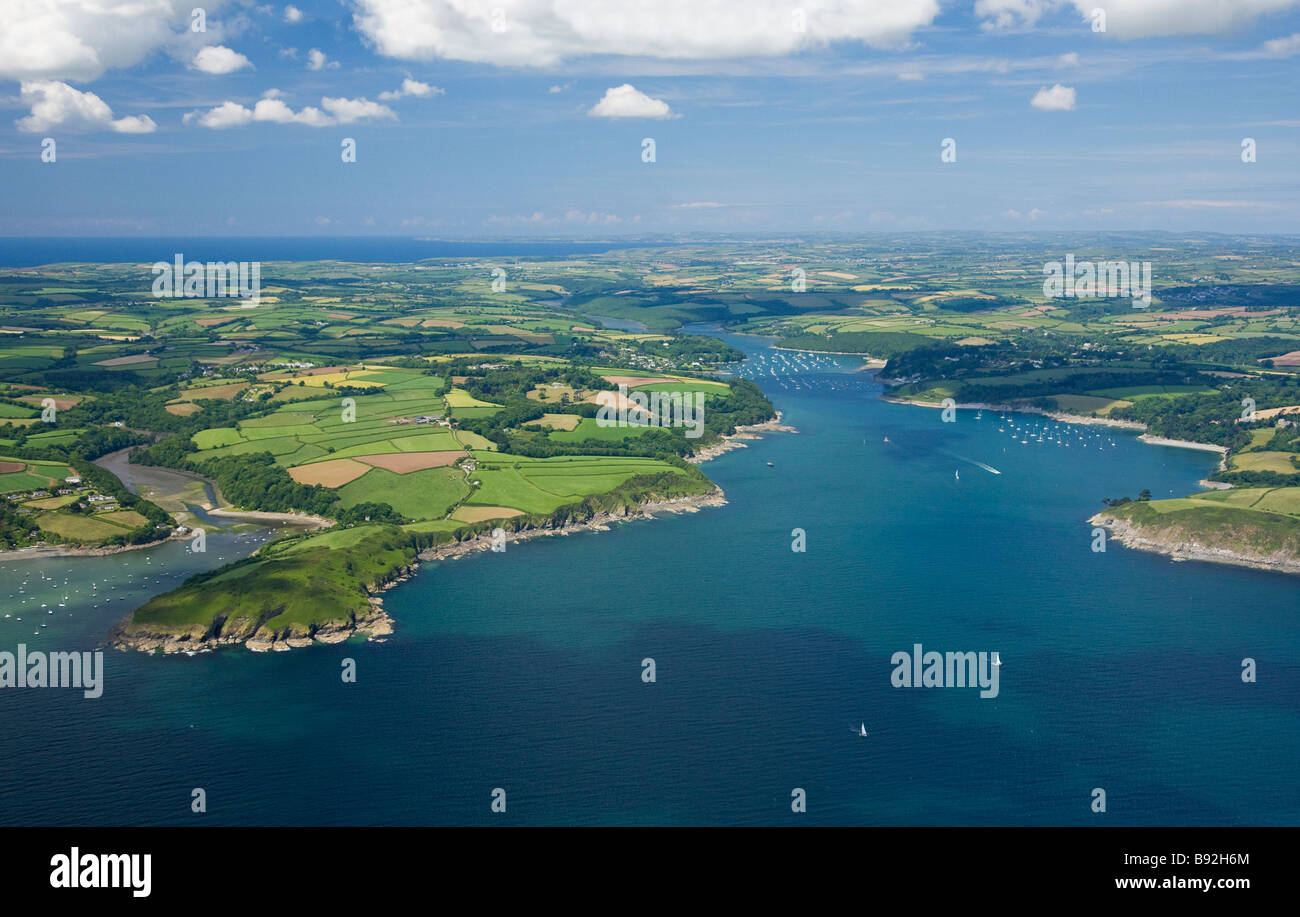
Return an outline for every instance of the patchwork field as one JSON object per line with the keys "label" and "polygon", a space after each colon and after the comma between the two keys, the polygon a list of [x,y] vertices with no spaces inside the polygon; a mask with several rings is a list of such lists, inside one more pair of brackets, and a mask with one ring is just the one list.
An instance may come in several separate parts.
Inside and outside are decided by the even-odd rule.
{"label": "patchwork field", "polygon": [[[200,450],[193,459],[200,463],[211,457],[269,450],[281,466],[290,467],[407,452],[460,452],[462,444],[444,427],[413,422],[419,416],[440,416],[443,412],[441,394],[442,380],[415,370],[387,369],[367,373],[381,378],[382,391],[351,396],[347,407],[342,397],[322,397],[318,387],[310,399],[285,404],[272,413],[241,422],[235,427],[217,427],[200,431],[191,438]],[[351,466],[333,465],[331,470],[310,473],[330,477]],[[295,478],[305,483],[327,483],[303,477],[304,472],[295,471]],[[310,378],[325,379],[339,373],[322,373]]]}
{"label": "patchwork field", "polygon": [[610,491],[635,475],[668,472],[682,473],[668,463],[652,459],[616,457],[564,457],[536,459],[519,456],[501,455],[497,456],[480,456],[478,469],[470,477],[481,483],[465,503],[472,506],[516,508],[528,513],[549,513],[563,505],[579,501],[589,495]]}
{"label": "patchwork field", "polygon": [[0,493],[8,493],[51,488],[62,485],[64,478],[75,475],[75,470],[69,466],[58,463],[34,461],[10,458],[0,458]]}
{"label": "patchwork field", "polygon": [[381,468],[374,468],[341,488],[340,497],[344,506],[351,507],[360,503],[375,502],[386,503],[407,517],[418,520],[443,518],[451,507],[463,499],[470,491],[461,472],[453,468],[430,468],[401,474]]}

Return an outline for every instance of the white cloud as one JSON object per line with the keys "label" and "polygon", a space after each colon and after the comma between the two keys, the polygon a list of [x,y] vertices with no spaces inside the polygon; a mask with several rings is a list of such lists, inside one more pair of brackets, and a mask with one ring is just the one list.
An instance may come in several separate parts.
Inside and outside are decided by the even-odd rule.
{"label": "white cloud", "polygon": [[981,20],[981,28],[988,30],[996,30],[1033,27],[1048,9],[1055,5],[1059,5],[1059,0],[977,0],[974,9],[976,17]]}
{"label": "white cloud", "polygon": [[363,98],[355,99],[323,97],[322,105],[339,124],[348,124],[359,120],[374,119],[396,119],[396,115],[389,107]]}
{"label": "white cloud", "polygon": [[368,119],[396,119],[396,114],[386,106],[363,98],[355,99],[323,97],[321,107],[307,106],[296,112],[280,98],[282,92],[272,88],[250,109],[240,103],[228,101],[206,112],[189,112],[182,120],[187,124],[195,123],[208,129],[224,129],[246,125],[255,122],[264,122],[319,127],[350,123]]}
{"label": "white cloud", "polygon": [[1060,68],[1079,67],[1080,63],[1080,55],[1076,52],[1071,52],[1060,55],[1056,65]]}
{"label": "white cloud", "polygon": [[[1229,33],[1248,26],[1261,16],[1300,6],[1300,0],[1107,0],[1103,3],[1096,0],[1015,0],[977,0],[974,11],[984,30],[1031,28],[1049,11],[1066,11],[1070,5],[1088,29],[1091,25],[1093,9],[1105,9],[1105,35],[1123,39],[1158,36]],[[1067,13],[1066,20],[1075,18]]]}
{"label": "white cloud", "polygon": [[1143,206],[1155,206],[1182,209],[1246,209],[1269,208],[1277,205],[1271,203],[1255,201],[1244,201],[1217,199],[1178,199],[1176,200],[1154,201],[1141,202]]}
{"label": "white cloud", "polygon": [[630,84],[624,84],[620,86],[607,89],[601,100],[587,112],[589,116],[612,118],[643,118],[662,119],[674,116],[667,102],[652,98],[637,90]]}
{"label": "white cloud", "polygon": [[730,206],[724,203],[709,201],[697,201],[695,202],[686,202],[672,205],[674,209],[709,209],[720,208]]}
{"label": "white cloud", "polygon": [[313,127],[324,127],[334,123],[332,119],[318,108],[309,105],[295,113],[293,109],[278,97],[265,97],[255,104],[252,114],[253,121],[287,124],[296,124]]}
{"label": "white cloud", "polygon": [[923,81],[925,78],[925,73],[920,71],[901,71],[897,76],[900,81]]}
{"label": "white cloud", "polygon": [[1106,35],[1126,39],[1157,36],[1228,33],[1250,25],[1260,16],[1300,6],[1300,0],[1106,0],[1105,4],[1092,0],[1071,0],[1079,15],[1091,21],[1091,11],[1099,6],[1106,9]]}
{"label": "white cloud", "polygon": [[564,219],[568,222],[573,222],[597,225],[611,225],[621,222],[621,218],[614,214],[599,212],[585,212],[575,209],[567,212]]}
{"label": "white cloud", "polygon": [[94,93],[79,91],[65,83],[57,81],[22,81],[20,89],[22,103],[30,108],[30,115],[15,121],[19,130],[27,132],[43,132],[56,127],[71,130],[108,130],[120,133],[153,133],[158,127],[148,115],[130,116],[114,119],[110,106]]}
{"label": "white cloud", "polygon": [[[131,66],[173,38],[172,26],[182,27],[178,5],[170,0],[6,0],[0,4],[0,77],[15,79],[40,78],[92,80],[108,69]],[[183,13],[188,22],[188,6]]]}
{"label": "white cloud", "polygon": [[381,92],[379,98],[385,101],[391,101],[410,96],[424,98],[445,94],[445,90],[407,77],[403,81],[398,90]]}
{"label": "white cloud", "polygon": [[206,73],[219,75],[233,72],[246,67],[252,67],[251,61],[243,55],[229,48],[219,45],[202,47],[194,57],[191,67]]}
{"label": "white cloud", "polygon": [[940,10],[939,0],[893,0],[869,3],[858,0],[803,0],[797,5],[807,17],[804,31],[793,29],[791,2],[781,0],[657,0],[652,9],[642,0],[602,0],[598,4],[567,0],[519,2],[507,9],[504,32],[492,32],[492,4],[469,3],[464,0],[353,0],[355,26],[382,56],[418,60],[440,58],[518,66],[552,66],[567,58],[590,55],[618,55],[697,60],[786,55],[840,41],[859,41],[879,48],[905,45],[916,30],[932,24]]}
{"label": "white cloud", "polygon": [[251,110],[233,101],[227,101],[205,113],[191,112],[184,115],[182,119],[184,124],[196,123],[203,127],[211,129],[224,129],[249,124],[253,119],[253,114]]}
{"label": "white cloud", "polygon": [[327,68],[332,69],[336,69],[341,65],[336,61],[330,61],[325,53],[315,48],[311,48],[308,53],[308,58],[307,69],[314,71],[319,71]]}
{"label": "white cloud", "polygon": [[566,83],[562,85],[558,84],[550,86],[547,93],[554,94],[558,94],[567,91],[572,85],[572,83]]}
{"label": "white cloud", "polygon": [[1039,90],[1031,100],[1031,105],[1036,108],[1048,111],[1067,111],[1075,109],[1076,99],[1076,93],[1074,88],[1062,86],[1059,82],[1049,89],[1044,87]]}
{"label": "white cloud", "polygon": [[528,215],[502,216],[488,216],[484,222],[491,225],[518,225],[537,224],[555,222],[553,218],[549,219],[540,211],[536,211]]}
{"label": "white cloud", "polygon": [[287,5],[284,10],[284,21],[288,23],[299,23],[303,18],[303,14],[298,8],[292,5]]}
{"label": "white cloud", "polygon": [[1288,57],[1300,52],[1300,33],[1295,33],[1287,37],[1275,39],[1264,42],[1262,49],[1265,54],[1272,57]]}

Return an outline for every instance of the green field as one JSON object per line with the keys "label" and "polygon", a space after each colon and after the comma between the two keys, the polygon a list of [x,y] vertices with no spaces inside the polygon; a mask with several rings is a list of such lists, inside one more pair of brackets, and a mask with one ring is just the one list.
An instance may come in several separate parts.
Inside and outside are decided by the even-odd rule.
{"label": "green field", "polygon": [[543,459],[502,455],[480,457],[478,470],[469,477],[483,482],[466,502],[470,505],[513,507],[528,513],[549,513],[563,505],[579,501],[584,497],[612,490],[634,475],[662,473],[666,471],[682,473],[667,463],[652,459],[613,457],[566,457]]}
{"label": "green field", "polygon": [[401,474],[379,468],[375,468],[341,488],[339,492],[343,505],[349,507],[365,502],[387,503],[404,516],[414,520],[442,519],[451,507],[463,499],[471,491],[461,470],[453,467],[427,469]]}

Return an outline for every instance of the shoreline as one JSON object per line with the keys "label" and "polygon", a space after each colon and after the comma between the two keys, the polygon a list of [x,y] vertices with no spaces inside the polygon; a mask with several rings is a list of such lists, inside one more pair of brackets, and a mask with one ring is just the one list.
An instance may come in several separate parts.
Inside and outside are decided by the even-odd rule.
{"label": "shoreline", "polygon": [[[422,562],[455,559],[492,548],[491,534],[480,534],[463,541],[434,546],[419,552],[411,562],[395,569],[390,577],[373,587],[365,587],[368,610],[355,613],[349,620],[325,623],[305,634],[196,636],[193,632],[172,634],[148,632],[128,633],[124,628],[133,615],[126,616],[109,631],[105,643],[115,649],[166,655],[194,655],[242,645],[251,652],[282,652],[319,643],[331,645],[364,635],[368,641],[382,642],[395,631],[397,622],[384,610],[382,594],[415,576]],[[585,531],[609,531],[613,524],[638,519],[652,519],[659,513],[698,512],[702,507],[726,505],[725,493],[715,485],[713,490],[703,494],[664,500],[652,500],[634,507],[627,507],[623,513],[599,513],[584,522],[568,522],[561,526],[529,528],[507,533],[507,543]]]}
{"label": "shoreline", "polygon": [[[1082,425],[1096,425],[1143,431],[1137,439],[1149,444],[1216,452],[1226,455],[1227,448],[1215,444],[1169,439],[1146,433],[1147,425],[1140,422],[1072,414],[1065,412],[1046,410],[1029,405],[991,404],[985,403],[959,403],[954,405],[954,409],[994,411],[1033,414],[1046,417],[1061,422]],[[911,399],[882,393],[881,400],[892,403],[934,408],[943,408],[940,403]]]}
{"label": "shoreline", "polygon": [[774,418],[757,424],[747,425],[737,425],[734,433],[721,436],[720,442],[709,445],[685,460],[692,464],[701,464],[735,449],[747,448],[747,441],[763,439],[763,433],[798,433],[797,429],[783,423],[783,412],[777,410]]}
{"label": "shoreline", "polygon": [[[565,536],[584,531],[609,532],[613,525],[640,519],[654,519],[658,513],[694,513],[703,508],[727,505],[725,494],[716,484],[714,489],[704,494],[648,502],[627,508],[623,513],[599,512],[584,522],[567,522],[561,526],[528,528],[506,533],[506,544],[522,542],[544,537]],[[437,545],[419,552],[418,559],[423,562],[454,560],[492,548],[493,541],[490,534],[479,534],[463,541]]]}
{"label": "shoreline", "polygon": [[174,529],[167,537],[153,541],[131,545],[93,547],[89,546],[57,545],[42,544],[10,549],[0,550],[0,561],[16,561],[62,557],[82,557],[105,556],[160,546],[171,541],[184,540],[190,536],[177,533]]}
{"label": "shoreline", "polygon": [[857,371],[869,369],[882,369],[888,364],[887,360],[873,358],[866,354],[855,352],[828,351],[789,347],[784,347],[773,345],[771,349],[783,351],[814,354],[837,355],[853,356],[863,360],[865,365]]}
{"label": "shoreline", "polygon": [[1088,518],[1089,524],[1106,528],[1118,542],[1128,548],[1165,555],[1175,562],[1200,561],[1238,566],[1300,576],[1300,558],[1271,556],[1254,553],[1248,553],[1204,545],[1195,541],[1178,541],[1162,540],[1130,522],[1113,516],[1103,511]]}

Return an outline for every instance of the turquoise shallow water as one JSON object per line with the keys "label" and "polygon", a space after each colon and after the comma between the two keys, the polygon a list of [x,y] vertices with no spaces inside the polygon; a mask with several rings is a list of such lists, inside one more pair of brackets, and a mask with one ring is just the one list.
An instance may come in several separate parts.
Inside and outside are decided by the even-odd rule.
{"label": "turquoise shallow water", "polygon": [[[1041,444],[1009,433],[1044,421],[962,411],[950,425],[936,411],[878,401],[879,386],[849,358],[801,358],[810,368],[784,368],[758,338],[727,338],[757,355],[764,387],[799,434],[769,436],[703,466],[728,494],[727,506],[510,546],[506,552],[432,564],[385,599],[399,629],[390,641],[262,655],[235,652],[163,659],[111,652],[103,698],[53,690],[0,691],[7,766],[0,770],[0,821],[11,824],[1107,824],[1300,824],[1300,663],[1297,580],[1279,574],[1168,559],[1118,547],[1094,554],[1087,519],[1107,496],[1188,494],[1217,460],[1207,453],[1144,445],[1123,431],[1060,427]],[[890,657],[919,643],[936,651],[999,651],[1000,695],[982,700],[974,689],[892,688]],[[120,613],[100,608],[70,617],[59,632],[26,639],[59,649],[90,647]],[[142,552],[95,560],[144,591],[142,565],[194,563],[194,559]],[[209,813],[190,813],[190,789],[207,789]],[[1241,659],[1257,659],[1259,683],[1240,682]],[[792,788],[807,790],[808,813],[790,813]],[[1107,814],[1089,811],[1093,787],[1107,790]],[[341,683],[340,660],[356,659],[358,683]],[[507,813],[489,811],[494,787],[507,790]],[[643,658],[656,659],[657,683],[641,682]],[[791,552],[792,529],[806,530],[807,552]],[[12,650],[23,631],[3,628],[0,649]]]}

